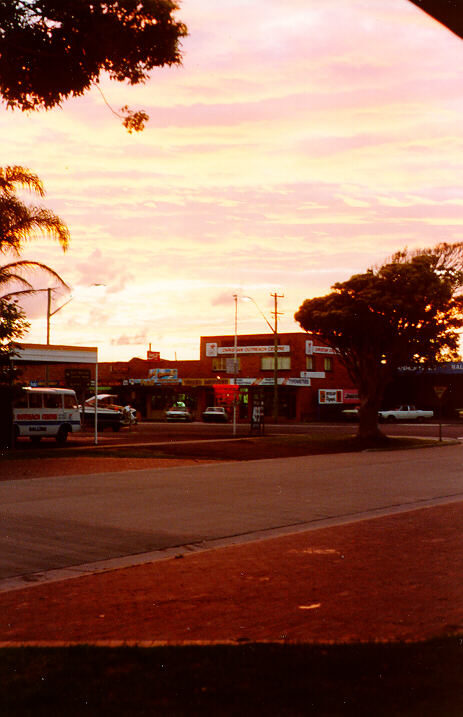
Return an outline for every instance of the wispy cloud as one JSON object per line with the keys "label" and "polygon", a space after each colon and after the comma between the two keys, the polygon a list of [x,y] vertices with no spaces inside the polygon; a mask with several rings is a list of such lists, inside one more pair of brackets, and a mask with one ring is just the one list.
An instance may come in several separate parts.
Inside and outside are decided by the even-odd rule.
{"label": "wispy cloud", "polygon": [[[151,121],[142,135],[128,135],[109,112],[96,91],[65,104],[61,110],[31,115],[1,112],[2,162],[28,165],[42,177],[48,191],[46,201],[70,226],[73,242],[65,255],[46,238],[30,243],[24,256],[51,264],[76,290],[74,300],[53,318],[52,339],[61,343],[98,344],[101,359],[127,359],[142,354],[150,341],[167,357],[196,358],[201,334],[233,333],[233,293],[251,294],[266,313],[270,309],[269,294],[275,287],[283,294],[281,330],[299,330],[292,318],[303,298],[327,292],[332,284],[383,259],[398,249],[462,239],[463,229],[461,136],[463,43],[412,5],[401,0],[323,0],[223,0],[219,3],[184,0],[179,15],[189,26],[183,67],[158,69],[145,86],[129,88],[103,80],[102,87],[115,109],[125,104],[147,109]],[[28,306],[33,326],[28,340],[43,340],[43,308],[39,299]],[[240,323],[248,331],[267,330],[256,309],[240,307]],[[97,295],[83,296],[81,290],[97,282],[107,285]]]}

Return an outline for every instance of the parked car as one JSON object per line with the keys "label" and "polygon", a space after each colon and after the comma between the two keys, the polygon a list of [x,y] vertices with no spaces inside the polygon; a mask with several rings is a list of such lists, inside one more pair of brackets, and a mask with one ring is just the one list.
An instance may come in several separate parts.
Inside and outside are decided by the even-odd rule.
{"label": "parked car", "polygon": [[[123,412],[125,423],[130,425],[134,425],[138,423],[137,412],[134,408],[128,405],[124,406],[119,402],[117,395],[111,394],[98,394],[97,401],[98,399],[98,407]],[[95,395],[85,401],[85,408],[89,407],[94,409],[95,401]]]}
{"label": "parked car", "polygon": [[118,403],[118,396],[111,394],[98,394],[97,399],[93,396],[86,400],[84,406],[84,411],[81,406],[81,413],[86,424],[90,426],[94,426],[95,420],[95,400],[97,400],[97,414],[98,428],[102,431],[106,428],[110,428],[114,431],[119,431],[122,427],[132,425],[137,422],[136,411],[129,406],[125,407]]}
{"label": "parked car", "polygon": [[203,421],[208,422],[228,422],[228,415],[224,407],[213,406],[215,407],[207,407],[205,411],[202,413],[202,417]]}
{"label": "parked car", "polygon": [[187,407],[175,407],[175,406],[166,411],[165,417],[167,421],[178,421],[191,422],[195,419],[192,414]]}
{"label": "parked car", "polygon": [[352,408],[350,409],[345,409],[341,411],[342,417],[346,420],[358,420],[358,408]]}
{"label": "parked car", "polygon": [[418,421],[433,418],[433,410],[424,410],[416,409],[414,405],[403,405],[398,408],[390,410],[383,410],[379,411],[379,419],[387,422],[406,421]]}

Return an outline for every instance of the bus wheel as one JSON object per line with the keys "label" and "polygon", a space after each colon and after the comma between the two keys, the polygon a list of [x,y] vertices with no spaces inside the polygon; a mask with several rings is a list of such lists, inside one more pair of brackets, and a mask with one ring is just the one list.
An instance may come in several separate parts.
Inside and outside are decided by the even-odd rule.
{"label": "bus wheel", "polygon": [[64,426],[60,426],[56,438],[57,443],[63,445],[61,444],[67,443],[66,442],[68,435],[68,428]]}

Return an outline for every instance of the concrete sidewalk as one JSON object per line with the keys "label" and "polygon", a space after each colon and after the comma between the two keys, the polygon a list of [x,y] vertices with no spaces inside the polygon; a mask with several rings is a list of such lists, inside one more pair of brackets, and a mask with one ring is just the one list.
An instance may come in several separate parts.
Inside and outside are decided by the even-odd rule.
{"label": "concrete sidewalk", "polygon": [[421,640],[436,636],[463,633],[463,544],[461,539],[463,524],[463,502],[455,503],[240,545],[192,554],[179,551],[177,558],[0,594],[0,639],[3,645],[23,643],[58,644],[84,643],[107,644],[148,644],[193,642],[298,641],[344,642],[359,641]]}

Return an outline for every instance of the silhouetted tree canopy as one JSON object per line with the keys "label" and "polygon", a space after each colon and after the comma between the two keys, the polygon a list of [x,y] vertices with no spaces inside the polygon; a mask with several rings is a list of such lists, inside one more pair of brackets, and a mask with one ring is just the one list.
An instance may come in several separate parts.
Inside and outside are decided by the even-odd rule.
{"label": "silhouetted tree canopy", "polygon": [[[175,20],[173,14],[178,8],[177,3],[170,0],[107,0],[103,2],[93,2],[89,0],[0,0],[0,93],[8,107],[29,110],[50,109],[69,97],[81,95],[98,82],[101,72],[107,72],[112,80],[136,84],[144,82],[153,68],[180,63],[179,41],[187,34],[185,25]],[[123,108],[128,125],[145,120],[146,115]]]}
{"label": "silhouetted tree canopy", "polygon": [[365,273],[352,276],[349,280],[334,285],[330,294],[304,301],[294,317],[303,328],[318,336],[335,349],[359,390],[359,436],[363,438],[382,436],[378,426],[378,413],[386,386],[399,366],[421,366],[432,365],[444,359],[458,358],[459,330],[463,325],[463,298],[460,293],[463,286],[463,242],[454,244],[440,244],[431,249],[412,252],[404,251],[396,253],[391,260],[378,268],[371,268]]}
{"label": "silhouetted tree canopy", "polygon": [[463,38],[463,5],[462,0],[410,0],[413,4],[417,6],[436,20],[444,25],[457,35]]}

